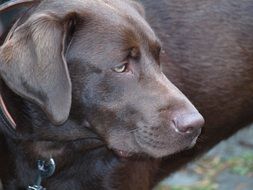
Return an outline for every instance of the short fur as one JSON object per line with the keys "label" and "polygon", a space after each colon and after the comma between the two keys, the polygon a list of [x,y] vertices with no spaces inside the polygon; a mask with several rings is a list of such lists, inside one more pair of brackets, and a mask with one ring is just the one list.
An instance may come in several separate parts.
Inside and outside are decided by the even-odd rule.
{"label": "short fur", "polygon": [[[204,141],[199,143],[198,147],[163,161],[145,156],[162,157],[177,152],[189,146],[198,133],[186,136],[179,135],[173,131],[168,121],[172,121],[175,115],[196,112],[195,108],[189,102],[167,79],[159,74],[159,61],[157,54],[160,44],[158,39],[149,26],[143,19],[143,11],[127,1],[91,1],[97,3],[85,3],[81,6],[79,1],[71,1],[62,2],[60,7],[56,1],[46,1],[28,15],[49,9],[58,18],[73,18],[76,23],[73,29],[68,29],[69,38],[65,56],[72,83],[72,105],[69,118],[63,125],[57,127],[51,124],[55,117],[48,117],[47,110],[42,111],[40,105],[33,102],[27,101],[27,97],[17,95],[2,81],[1,90],[8,107],[18,124],[17,131],[19,138],[13,136],[3,127],[4,134],[8,137],[3,143],[8,145],[8,149],[1,149],[6,154],[5,161],[14,167],[9,167],[3,179],[5,190],[14,189],[24,189],[29,184],[33,183],[35,173],[34,166],[36,159],[52,157],[56,158],[57,170],[53,177],[45,181],[43,185],[49,189],[99,189],[144,190],[151,189],[159,179],[194,156],[209,148],[222,139],[230,135],[245,124],[251,121],[253,100],[253,82],[252,67],[253,43],[252,13],[248,7],[252,7],[253,0],[238,2],[229,0],[221,1],[206,0],[202,1],[189,1],[180,2],[175,0],[157,1],[148,0],[143,2],[146,12],[147,19],[163,43],[163,48],[160,62],[167,77],[185,93],[204,114],[207,124],[202,137]],[[132,75],[127,75],[128,81],[109,70],[122,61],[123,54],[129,54],[129,47],[144,47],[141,52],[141,59],[138,66],[132,69],[138,73],[138,83],[128,82]],[[135,121],[140,121],[137,128],[138,134],[147,133],[148,142],[137,148],[128,132],[136,130]],[[118,149],[137,156],[121,159],[122,153]],[[242,84],[248,85],[242,88]],[[161,149],[156,147],[166,147]]]}

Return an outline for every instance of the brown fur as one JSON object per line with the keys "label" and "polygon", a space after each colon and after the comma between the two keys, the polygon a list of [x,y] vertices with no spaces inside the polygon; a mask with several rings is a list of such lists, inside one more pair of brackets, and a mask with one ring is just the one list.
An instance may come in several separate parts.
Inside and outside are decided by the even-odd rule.
{"label": "brown fur", "polygon": [[[4,183],[6,190],[22,188],[33,182],[35,161],[50,154],[56,159],[57,171],[53,177],[45,181],[44,185],[50,189],[115,189],[148,190],[163,177],[189,160],[208,149],[221,140],[232,134],[247,123],[252,122],[253,107],[252,57],[253,53],[252,42],[252,13],[247,7],[253,6],[252,0],[248,0],[243,3],[232,1],[184,1],[184,3],[175,0],[159,1],[143,1],[146,12],[146,18],[159,37],[158,39],[143,18],[143,11],[137,7],[123,3],[118,5],[116,1],[98,1],[103,4],[90,3],[88,7],[68,1],[62,3],[62,7],[57,5],[57,1],[46,1],[36,11],[50,10],[57,13],[57,18],[62,18],[70,12],[82,9],[81,19],[77,21],[75,32],[69,42],[71,46],[67,49],[66,57],[73,87],[72,107],[68,121],[64,125],[56,127],[51,124],[45,114],[37,105],[17,96],[3,83],[3,95],[14,118],[19,124],[18,133],[22,135],[22,139],[14,140],[7,131],[2,129],[7,136],[8,147],[6,155],[15,154],[15,159],[5,158],[8,162],[15,163],[15,169],[10,168]],[[173,114],[179,114],[178,118],[195,110],[184,96],[165,77],[159,78],[158,70],[160,63],[166,76],[184,92],[204,115],[207,121],[205,128],[200,141],[195,148],[189,151],[185,151],[172,157],[164,158],[162,162],[158,159],[148,158],[142,153],[159,157],[177,152],[188,146],[194,135],[182,138],[172,131],[167,122],[172,119]],[[106,79],[101,77],[106,68],[110,68],[120,61],[121,57],[128,55],[128,51],[132,46],[130,35],[135,37],[134,42],[134,48],[141,49],[135,58],[141,53],[142,57],[140,67],[131,65],[130,69],[139,70],[138,85],[133,89],[130,83],[121,79],[119,84],[119,78],[105,73]],[[134,121],[142,121],[139,116],[140,112],[144,113],[149,125],[140,125],[141,134],[147,133],[150,141],[141,148],[135,147],[132,137],[124,130],[135,125]],[[116,154],[121,154],[115,150],[115,146],[128,152],[133,151],[138,154],[134,157],[120,158]],[[157,58],[160,44],[160,40],[163,45],[161,60]],[[129,24],[123,27],[118,27],[119,22],[124,24],[125,20]],[[154,114],[153,107],[159,110],[159,116]],[[122,93],[121,86],[128,86],[127,90]],[[126,100],[134,104],[128,107],[125,103]],[[182,124],[186,121],[182,117],[178,122]],[[157,149],[166,145],[166,151]],[[117,121],[125,128],[118,128]],[[140,93],[140,98],[136,98],[136,91]],[[120,19],[115,19],[114,15],[120,15]],[[122,105],[127,111],[121,111]],[[192,127],[200,126],[196,122]],[[126,40],[120,41],[123,35]]]}

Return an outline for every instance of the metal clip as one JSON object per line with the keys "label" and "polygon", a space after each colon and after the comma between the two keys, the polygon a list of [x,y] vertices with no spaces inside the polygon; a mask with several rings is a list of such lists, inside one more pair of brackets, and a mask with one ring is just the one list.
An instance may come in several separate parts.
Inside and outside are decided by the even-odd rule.
{"label": "metal clip", "polygon": [[52,176],[55,171],[56,166],[54,160],[52,158],[48,161],[44,161],[40,160],[37,161],[37,165],[38,173],[34,185],[30,186],[28,186],[27,190],[46,190],[46,188],[42,187],[41,184],[43,178],[47,178],[51,176]]}

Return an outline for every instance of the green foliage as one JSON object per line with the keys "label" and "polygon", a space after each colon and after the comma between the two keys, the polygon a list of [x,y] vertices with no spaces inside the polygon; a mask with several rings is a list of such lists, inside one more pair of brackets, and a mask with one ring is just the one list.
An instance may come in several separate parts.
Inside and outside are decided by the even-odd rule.
{"label": "green foliage", "polygon": [[232,173],[243,176],[251,174],[253,174],[253,153],[249,152],[248,152],[239,157],[235,157],[230,160],[230,161],[232,164],[232,165],[231,169]]}

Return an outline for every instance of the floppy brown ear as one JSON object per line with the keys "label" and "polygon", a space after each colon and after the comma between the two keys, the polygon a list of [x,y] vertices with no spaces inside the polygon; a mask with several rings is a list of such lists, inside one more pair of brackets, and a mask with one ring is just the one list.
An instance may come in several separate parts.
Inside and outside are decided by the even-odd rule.
{"label": "floppy brown ear", "polygon": [[64,55],[65,45],[64,43],[68,24],[66,20],[63,21],[52,13],[48,12],[34,14],[24,23],[18,27],[9,34],[3,45],[0,48],[0,72],[1,76],[7,85],[15,92],[21,96],[34,102],[42,108],[52,123],[58,125],[66,121],[69,115],[71,104],[71,83],[66,62]]}

